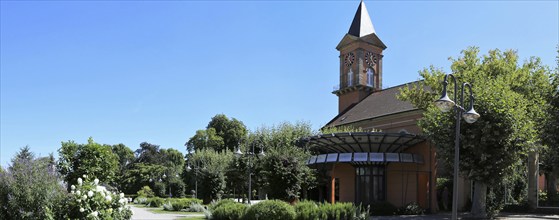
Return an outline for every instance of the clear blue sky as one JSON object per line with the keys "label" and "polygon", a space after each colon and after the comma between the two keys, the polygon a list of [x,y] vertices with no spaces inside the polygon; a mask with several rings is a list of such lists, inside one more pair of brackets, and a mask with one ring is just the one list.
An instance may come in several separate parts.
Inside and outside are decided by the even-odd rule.
{"label": "clear blue sky", "polygon": [[[242,121],[251,129],[284,121],[305,120],[318,129],[337,114],[337,97],[331,93],[333,86],[338,84],[339,54],[334,48],[348,30],[360,1],[117,1],[1,1],[0,65],[1,77],[1,146],[0,164],[5,167],[18,148],[28,145],[41,157],[59,149],[61,141],[73,140],[84,144],[91,135],[99,143],[112,144],[123,143],[134,150],[144,141],[185,152],[183,144],[199,129],[203,129],[213,115],[222,113]],[[365,1],[378,35],[388,47],[384,54],[384,86],[389,87],[417,80],[419,70],[431,64],[449,70],[449,56],[457,56],[465,47],[477,45],[484,54],[490,49],[517,49],[523,61],[533,55],[541,57],[544,64],[554,68],[559,40],[559,1],[461,1],[457,2],[435,1]]]}

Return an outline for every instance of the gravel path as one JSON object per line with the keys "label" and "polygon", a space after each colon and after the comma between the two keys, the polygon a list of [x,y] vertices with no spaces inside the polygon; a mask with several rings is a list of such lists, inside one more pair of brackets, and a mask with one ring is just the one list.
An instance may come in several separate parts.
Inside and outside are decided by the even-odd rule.
{"label": "gravel path", "polygon": [[193,214],[189,215],[181,214],[158,214],[150,212],[148,208],[141,208],[133,206],[129,206],[133,212],[132,220],[174,220],[180,218],[186,217],[205,216],[201,214]]}

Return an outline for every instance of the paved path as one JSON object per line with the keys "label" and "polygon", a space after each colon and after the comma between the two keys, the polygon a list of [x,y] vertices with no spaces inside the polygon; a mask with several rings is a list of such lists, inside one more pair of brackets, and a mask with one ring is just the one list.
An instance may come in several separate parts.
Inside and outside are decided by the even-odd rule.
{"label": "paved path", "polygon": [[130,207],[133,212],[132,220],[174,220],[180,218],[186,217],[205,216],[201,214],[193,214],[189,215],[181,214],[159,214],[153,213],[149,211],[148,212],[149,208],[141,208],[130,205],[129,207]]}
{"label": "paved path", "polygon": [[[379,216],[369,218],[372,220],[397,220],[401,219],[416,220],[451,220],[451,213],[439,213],[441,214],[419,215],[415,215],[393,216]],[[521,214],[501,213],[495,218],[501,220],[509,219],[524,220],[541,220],[552,219],[556,220],[559,219],[559,215],[532,214]],[[468,218],[468,213],[461,213],[457,218],[465,220],[472,218]]]}

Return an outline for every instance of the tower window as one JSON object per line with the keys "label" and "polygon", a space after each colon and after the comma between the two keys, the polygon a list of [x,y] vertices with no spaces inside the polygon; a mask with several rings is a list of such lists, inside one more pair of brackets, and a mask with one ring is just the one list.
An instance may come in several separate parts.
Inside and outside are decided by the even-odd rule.
{"label": "tower window", "polygon": [[374,87],[374,70],[372,68],[368,68],[367,71],[367,85],[371,87]]}
{"label": "tower window", "polygon": [[350,69],[348,73],[347,80],[348,85],[347,83],[347,85],[348,87],[353,85],[353,73],[351,69]]}

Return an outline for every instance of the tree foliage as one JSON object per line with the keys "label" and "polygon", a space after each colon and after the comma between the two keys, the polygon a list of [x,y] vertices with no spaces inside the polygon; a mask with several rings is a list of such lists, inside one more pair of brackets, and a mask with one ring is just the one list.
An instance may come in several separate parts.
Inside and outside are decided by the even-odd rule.
{"label": "tree foliage", "polygon": [[200,150],[195,153],[188,156],[188,161],[192,169],[190,170],[191,176],[195,176],[195,180],[198,184],[198,196],[202,198],[206,203],[212,200],[217,200],[221,198],[225,191],[226,185],[226,179],[225,174],[227,169],[233,158],[233,153],[229,151],[219,152],[212,149],[203,149],[205,150]]}
{"label": "tree foliage", "polygon": [[237,148],[240,141],[245,138],[248,132],[245,125],[240,121],[234,118],[230,119],[226,116],[222,114],[215,115],[208,124],[205,130],[198,130],[194,136],[190,138],[186,144],[188,152],[189,151],[208,149],[212,149],[218,151],[228,150],[232,151]]}
{"label": "tree foliage", "polygon": [[7,172],[0,172],[0,219],[57,219],[59,214],[63,212],[62,208],[65,200],[65,189],[59,184],[60,180],[54,169],[54,160],[50,157],[36,158],[27,145],[15,155]]}
{"label": "tree foliage", "polygon": [[266,127],[260,127],[250,135],[251,139],[257,140],[261,141],[266,151],[266,156],[260,160],[259,167],[260,171],[258,175],[262,177],[263,187],[267,188],[268,195],[271,198],[287,200],[299,198],[301,189],[309,189],[314,187],[316,178],[315,171],[306,166],[306,162],[310,156],[309,152],[297,146],[299,140],[304,137],[311,136],[313,133],[309,123],[300,122],[293,124],[285,122],[276,126]]}
{"label": "tree foliage", "polygon": [[107,145],[101,145],[97,143],[91,138],[89,138],[87,144],[78,144],[72,141],[62,142],[62,147],[58,150],[59,154],[59,159],[58,166],[59,172],[63,175],[66,182],[74,181],[79,177],[86,175],[98,178],[99,180],[110,184],[114,184],[115,178],[118,171],[118,158],[112,151],[111,146]]}
{"label": "tree foliage", "polygon": [[115,154],[117,158],[118,162],[118,171],[115,177],[115,182],[121,190],[125,188],[126,186],[124,183],[124,175],[129,167],[130,164],[134,162],[135,159],[134,152],[129,148],[123,144],[112,145],[111,147],[113,154]]}
{"label": "tree foliage", "polygon": [[[531,58],[521,65],[518,64],[518,54],[514,51],[506,51],[492,50],[486,55],[480,57],[478,49],[474,47],[463,51],[461,56],[455,59],[451,59],[451,69],[458,82],[468,82],[473,85],[472,89],[475,96],[475,107],[481,117],[478,121],[472,124],[462,123],[460,151],[460,162],[461,174],[468,178],[486,186],[499,183],[504,178],[514,173],[515,164],[526,157],[529,150],[533,150],[541,132],[540,127],[544,121],[546,96],[551,90],[549,69],[541,64],[539,58]],[[454,151],[454,130],[455,116],[454,111],[443,113],[434,107],[433,101],[439,98],[442,87],[441,82],[445,73],[440,69],[430,67],[419,72],[423,80],[416,84],[402,89],[399,98],[410,102],[417,107],[424,110],[424,117],[420,120],[419,125],[423,131],[438,146],[439,154],[448,167],[452,167]],[[469,99],[465,96],[464,107],[468,108]],[[453,97],[454,93],[453,89],[448,89],[449,97]],[[478,197],[474,194],[474,198],[484,199],[485,195]],[[451,83],[448,88],[454,88]]]}
{"label": "tree foliage", "polygon": [[543,123],[542,141],[545,146],[540,153],[541,157],[540,162],[541,160],[540,170],[546,174],[547,184],[547,194],[550,201],[559,200],[556,189],[557,183],[557,178],[559,178],[559,49],[556,61],[557,65],[552,75],[553,79],[553,92],[548,97],[548,101],[549,105],[547,111],[546,123]]}

